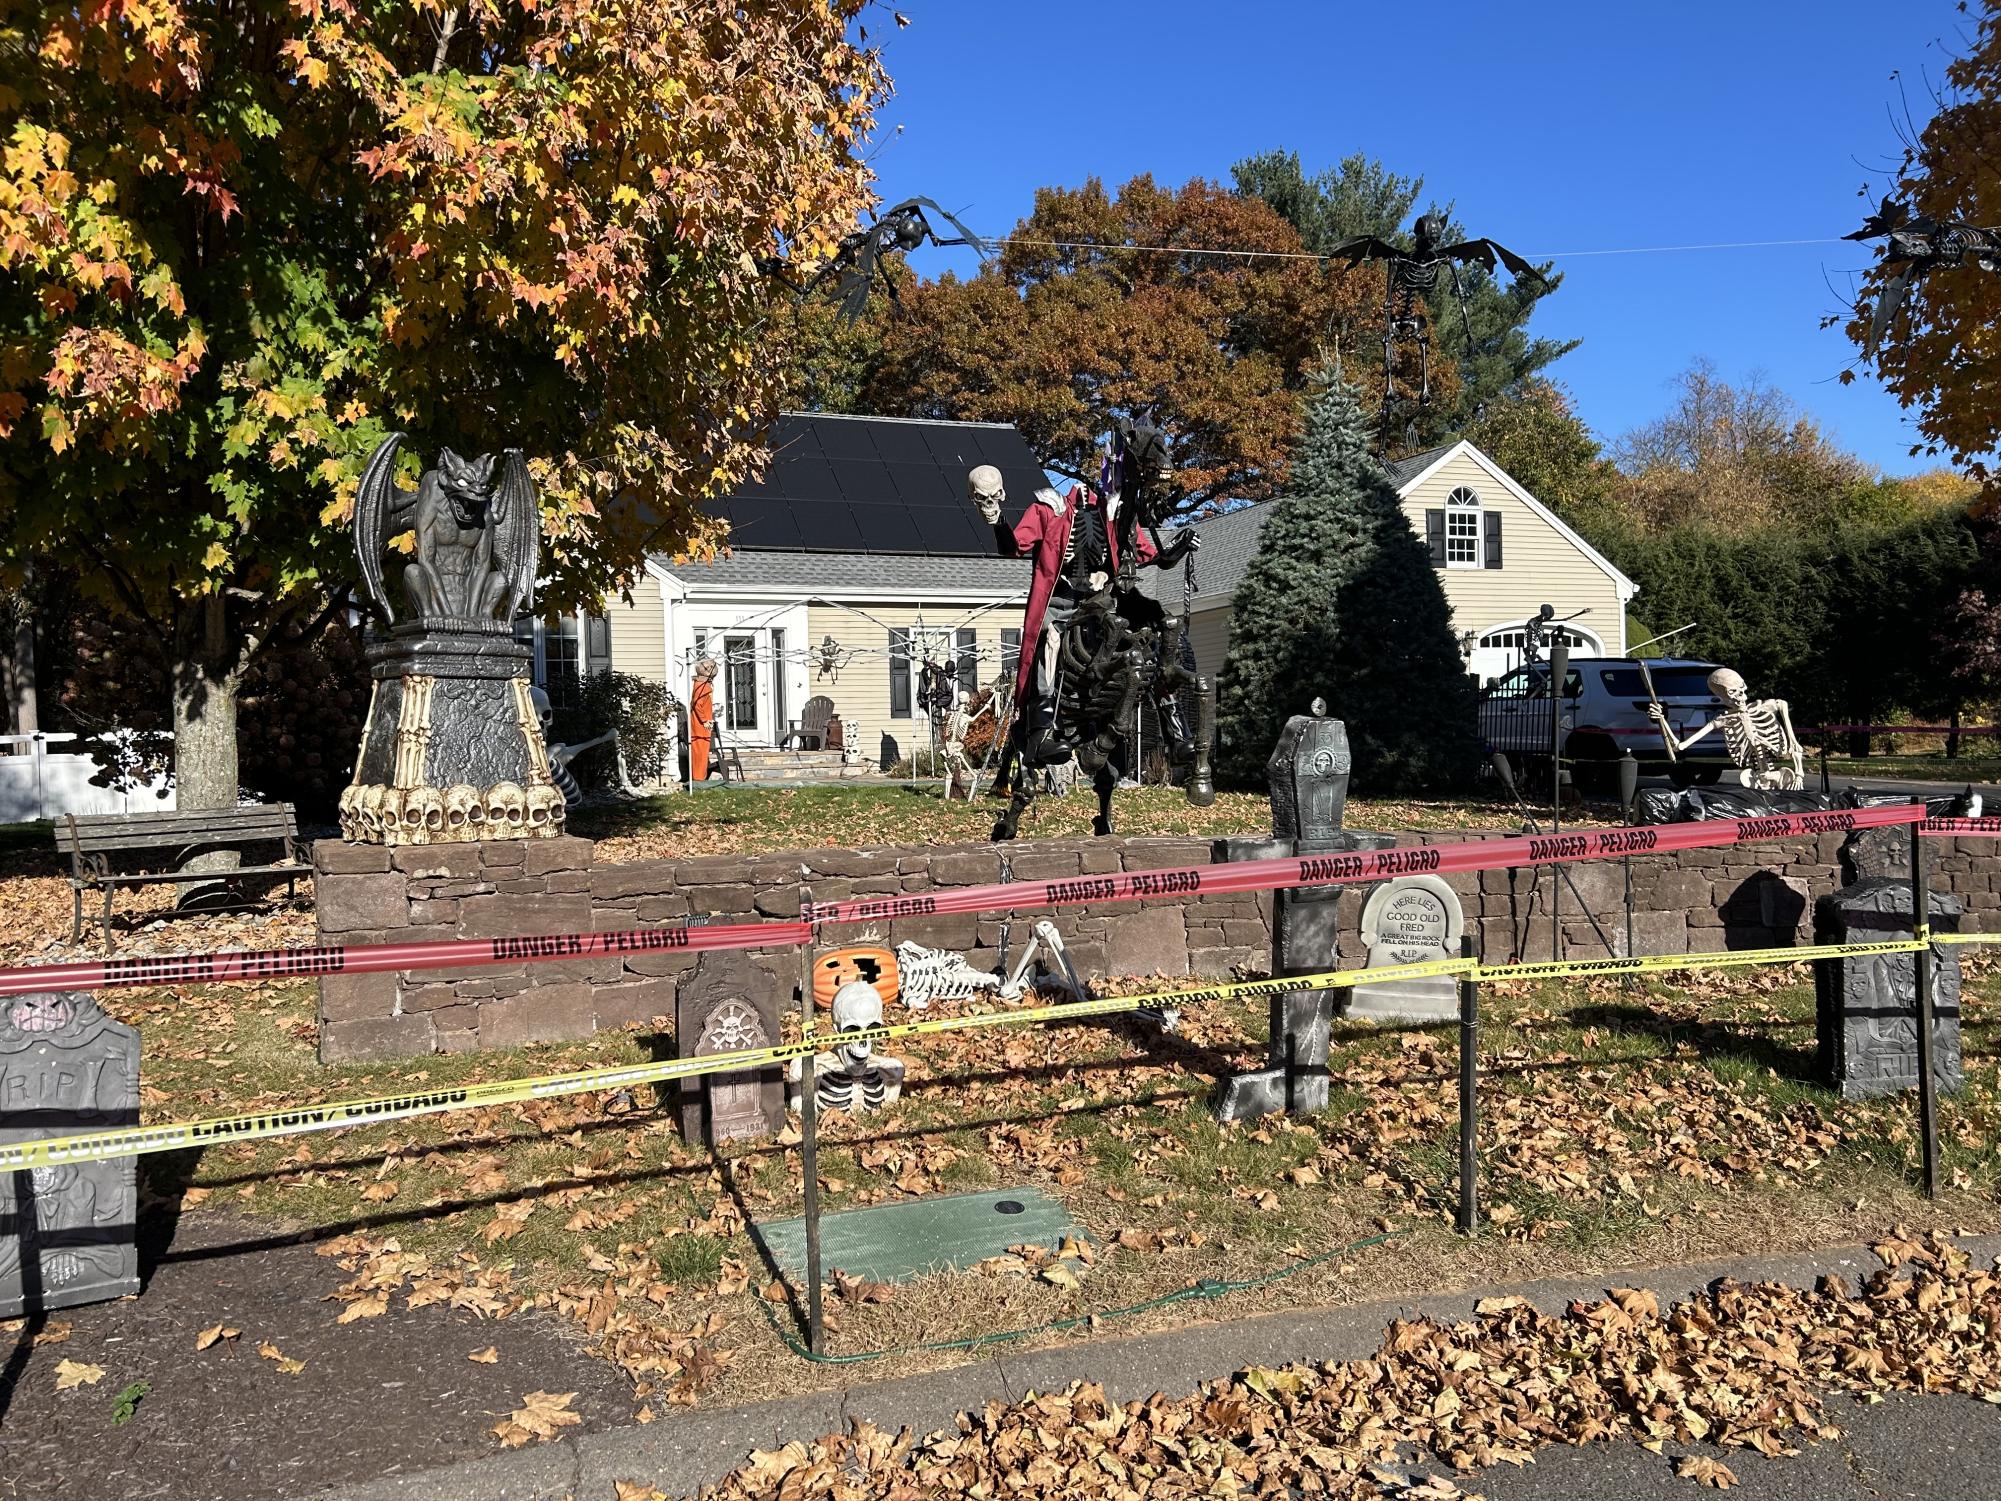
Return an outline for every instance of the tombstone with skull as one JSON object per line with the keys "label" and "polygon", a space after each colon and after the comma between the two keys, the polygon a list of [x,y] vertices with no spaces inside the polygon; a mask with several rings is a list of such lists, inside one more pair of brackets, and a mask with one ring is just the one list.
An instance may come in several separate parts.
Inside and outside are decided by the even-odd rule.
{"label": "tombstone with skull", "polygon": [[[850,1034],[849,1040],[812,1059],[816,1101],[821,1109],[840,1109],[852,1114],[882,1109],[898,1099],[907,1068],[904,1061],[876,1054],[868,1033],[883,1024],[883,999],[869,982],[857,979],[842,986],[832,1000],[832,1017],[837,1033]],[[790,1067],[792,1102],[797,1106],[801,1064],[796,1059]]]}

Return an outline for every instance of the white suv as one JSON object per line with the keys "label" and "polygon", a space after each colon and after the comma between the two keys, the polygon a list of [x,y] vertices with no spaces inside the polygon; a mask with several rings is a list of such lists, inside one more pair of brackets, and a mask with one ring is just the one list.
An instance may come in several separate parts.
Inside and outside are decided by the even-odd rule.
{"label": "white suv", "polygon": [[[1575,767],[1579,781],[1608,785],[1618,759],[1630,748],[1644,774],[1668,774],[1676,786],[1715,784],[1731,764],[1719,737],[1711,736],[1672,762],[1649,712],[1649,701],[1639,662],[1625,658],[1571,657],[1563,688],[1559,754]],[[1517,668],[1483,690],[1479,703],[1480,729],[1488,750],[1506,752],[1519,779],[1537,765],[1547,768],[1551,736],[1551,709],[1547,663]],[[1647,660],[1655,691],[1671,725],[1682,739],[1709,721],[1723,707],[1708,690],[1707,677],[1717,664],[1687,659]]]}

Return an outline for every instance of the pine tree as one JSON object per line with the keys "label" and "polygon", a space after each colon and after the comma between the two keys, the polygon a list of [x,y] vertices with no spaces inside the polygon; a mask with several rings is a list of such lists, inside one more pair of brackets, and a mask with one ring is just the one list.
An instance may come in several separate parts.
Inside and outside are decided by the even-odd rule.
{"label": "pine tree", "polygon": [[1357,392],[1336,374],[1323,374],[1306,402],[1304,431],[1292,457],[1288,493],[1274,501],[1255,556],[1234,599],[1230,651],[1221,679],[1222,769],[1231,779],[1256,784],[1284,720],[1324,697],[1330,714],[1345,721],[1354,760],[1353,787],[1368,794],[1404,793],[1458,786],[1470,779],[1478,759],[1474,687],[1451,630],[1450,611],[1424,545],[1405,518],[1394,489],[1371,450],[1371,432]]}

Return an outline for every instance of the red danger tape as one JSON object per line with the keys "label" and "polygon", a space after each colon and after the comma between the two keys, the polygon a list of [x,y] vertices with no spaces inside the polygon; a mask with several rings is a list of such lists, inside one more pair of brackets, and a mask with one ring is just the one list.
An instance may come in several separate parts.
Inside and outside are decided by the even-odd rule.
{"label": "red danger tape", "polygon": [[1817,813],[1632,827],[1353,853],[1303,856],[1207,866],[1139,871],[1050,881],[1000,883],[906,896],[811,904],[805,914],[814,924],[876,922],[937,914],[977,913],[1019,907],[1047,907],[1202,894],[1232,894],[1292,887],[1367,882],[1415,874],[1440,874],[1558,863],[1747,843],[1803,835],[1918,823],[1923,805],[1911,804]]}
{"label": "red danger tape", "polygon": [[710,926],[670,925],[620,931],[362,945],[335,945],[104,960],[52,965],[0,968],[0,995],[69,989],[91,989],[248,981],[288,977],[362,974],[508,963],[537,963],[651,952],[697,952],[800,944],[811,938],[809,925],[796,920]]}
{"label": "red danger tape", "polygon": [[1977,818],[1957,817],[1928,817],[1921,826],[1922,832],[1929,836],[1949,837],[1956,836],[2001,836],[2001,817],[1983,816]]}

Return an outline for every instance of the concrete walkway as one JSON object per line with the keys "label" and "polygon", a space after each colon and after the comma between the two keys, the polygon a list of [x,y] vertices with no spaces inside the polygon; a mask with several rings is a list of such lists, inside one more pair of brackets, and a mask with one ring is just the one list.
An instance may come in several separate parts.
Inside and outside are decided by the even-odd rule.
{"label": "concrete walkway", "polygon": [[[320,1493],[326,1501],[609,1501],[619,1480],[641,1480],[674,1495],[690,1495],[734,1469],[751,1452],[840,1430],[853,1418],[924,1433],[949,1426],[958,1412],[1087,1379],[1102,1382],[1113,1402],[1183,1392],[1247,1366],[1363,1358],[1375,1352],[1389,1320],[1418,1315],[1453,1321],[1470,1318],[1476,1299],[1498,1293],[1518,1294],[1551,1311],[1574,1299],[1595,1299],[1610,1285],[1648,1287],[1664,1306],[1697,1295],[1719,1277],[1810,1286],[1823,1274],[1839,1274],[1855,1284],[1882,1264],[1863,1246],[1806,1254],[1701,1263],[1643,1271],[1606,1269],[1601,1275],[1306,1313],[1288,1313],[1148,1335],[1005,1353],[948,1371],[734,1409],[669,1414],[653,1423],[591,1434],[443,1468]],[[1844,1441],[1813,1446],[1797,1458],[1771,1461],[1753,1452],[1712,1450],[1738,1474],[1746,1501],[1907,1497],[1938,1501],[1986,1501],[2001,1494],[2001,1409],[1962,1396],[1891,1398],[1874,1407],[1833,1399]],[[1628,1443],[1581,1449],[1548,1448],[1531,1467],[1490,1471],[1471,1487],[1499,1501],[1607,1498],[1687,1498],[1700,1493],[1662,1457]],[[1979,1262],[2001,1255],[2001,1235],[1966,1238],[1959,1244]]]}

